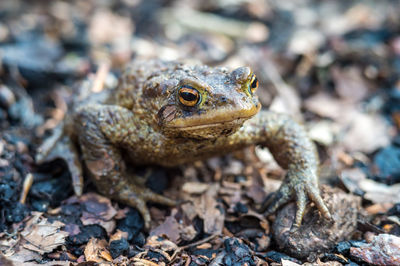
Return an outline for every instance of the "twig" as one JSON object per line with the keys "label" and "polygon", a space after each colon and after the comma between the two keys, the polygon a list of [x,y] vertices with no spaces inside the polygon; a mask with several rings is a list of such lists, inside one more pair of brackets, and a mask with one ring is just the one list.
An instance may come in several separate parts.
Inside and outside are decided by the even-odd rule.
{"label": "twig", "polygon": [[207,242],[213,239],[218,236],[220,235],[216,234],[213,234],[215,235],[212,235],[196,242],[180,247],[176,250],[174,252],[172,256],[171,257],[171,261],[173,261],[176,255],[180,252],[188,248],[202,244]]}
{"label": "twig", "polygon": [[95,79],[93,85],[91,89],[92,92],[99,92],[103,90],[105,80],[109,71],[110,67],[109,63],[101,63],[96,73]]}
{"label": "twig", "polygon": [[27,196],[31,187],[33,183],[33,175],[30,173],[28,173],[25,178],[23,183],[23,187],[20,198],[20,202],[21,204],[25,204]]}

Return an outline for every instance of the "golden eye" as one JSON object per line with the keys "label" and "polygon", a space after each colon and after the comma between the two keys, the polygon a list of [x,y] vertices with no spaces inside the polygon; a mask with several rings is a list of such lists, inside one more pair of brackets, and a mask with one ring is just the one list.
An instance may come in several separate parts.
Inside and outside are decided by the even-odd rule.
{"label": "golden eye", "polygon": [[258,85],[258,80],[256,76],[254,75],[253,75],[251,80],[249,84],[249,93],[251,94],[255,93],[256,89],[257,91]]}
{"label": "golden eye", "polygon": [[198,91],[192,87],[187,85],[183,85],[179,90],[179,99],[180,103],[186,106],[191,107],[195,106],[199,101],[200,99],[200,95]]}

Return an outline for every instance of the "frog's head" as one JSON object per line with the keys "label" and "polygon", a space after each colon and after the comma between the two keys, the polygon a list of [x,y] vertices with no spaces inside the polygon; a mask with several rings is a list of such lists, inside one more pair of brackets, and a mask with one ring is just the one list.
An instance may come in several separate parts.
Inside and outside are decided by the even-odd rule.
{"label": "frog's head", "polygon": [[184,71],[179,75],[175,77],[176,83],[167,93],[168,99],[158,112],[158,123],[165,135],[173,136],[181,136],[198,139],[210,139],[231,134],[238,130],[246,120],[254,116],[260,110],[261,105],[255,93],[258,86],[258,81],[255,75],[249,67],[241,67],[230,72],[222,68],[213,68],[202,66],[197,66]]}

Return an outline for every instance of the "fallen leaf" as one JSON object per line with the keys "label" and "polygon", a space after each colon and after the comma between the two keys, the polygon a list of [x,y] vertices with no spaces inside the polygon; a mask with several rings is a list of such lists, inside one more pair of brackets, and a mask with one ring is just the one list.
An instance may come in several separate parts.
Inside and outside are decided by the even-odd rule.
{"label": "fallen leaf", "polygon": [[311,28],[301,28],[294,32],[288,46],[288,50],[293,53],[298,54],[308,54],[314,52],[325,42],[325,38],[323,34],[319,31],[315,29]]}
{"label": "fallen leaf", "polygon": [[327,120],[322,120],[310,125],[308,132],[309,137],[313,140],[321,144],[326,146],[330,146],[334,141],[335,140],[335,136],[338,132],[338,125]]}
{"label": "fallen leaf", "polygon": [[334,129],[334,137],[341,137],[341,141],[346,149],[349,151],[359,151],[367,153],[371,153],[381,147],[387,146],[390,142],[389,126],[387,122],[380,114],[367,114],[358,109],[357,105],[347,101],[336,99],[332,96],[326,93],[319,93],[312,97],[308,98],[305,102],[306,109],[323,117],[331,118],[336,122],[332,125]]}
{"label": "fallen leaf", "polygon": [[282,259],[281,262],[282,266],[300,266],[300,264],[298,264],[289,260]]}
{"label": "fallen leaf", "polygon": [[182,191],[186,193],[193,194],[201,194],[205,192],[209,187],[209,184],[197,182],[186,182],[182,187]]}
{"label": "fallen leaf", "polygon": [[168,237],[168,239],[177,244],[180,240],[180,235],[179,230],[180,232],[179,224],[174,217],[170,216],[168,216],[162,224],[151,230],[150,235],[151,236],[162,236],[164,235]]}
{"label": "fallen leaf", "polygon": [[381,214],[387,213],[392,207],[393,209],[394,204],[392,203],[379,203],[366,207],[365,210],[367,211],[369,215],[375,215],[380,213]]}
{"label": "fallen leaf", "polygon": [[91,41],[95,44],[113,43],[114,44],[120,42],[130,42],[130,37],[134,29],[132,22],[128,17],[119,16],[107,10],[103,9],[99,9],[99,10],[95,12],[91,18],[89,29],[89,37]]}
{"label": "fallen leaf", "polygon": [[117,213],[116,209],[111,205],[111,201],[107,198],[94,193],[87,193],[89,194],[82,195],[79,200],[83,206],[82,217],[81,215],[81,220],[84,225],[98,224],[105,228],[109,235],[113,231],[116,225],[115,220],[113,220]]}
{"label": "fallen leaf", "polygon": [[368,88],[366,83],[362,76],[359,68],[351,67],[342,69],[335,67],[330,70],[335,84],[335,89],[339,96],[344,99],[354,102],[357,102],[361,100],[366,96],[368,92]]}
{"label": "fallen leaf", "polygon": [[192,219],[185,217],[185,212],[175,208],[171,210],[171,215],[166,218],[165,221],[155,228],[150,231],[150,236],[156,235],[157,236],[166,236],[170,240],[175,243],[179,243],[181,240],[190,241],[196,237],[197,233],[192,223]]}
{"label": "fallen leaf", "polygon": [[217,196],[219,188],[219,184],[212,184],[206,193],[202,194],[199,200],[195,200],[195,207],[198,214],[200,218],[204,219],[204,229],[205,233],[212,234],[220,234],[223,228],[225,216],[223,207],[216,201]]}
{"label": "fallen leaf", "polygon": [[337,119],[349,108],[348,104],[347,104],[340,100],[333,97],[327,93],[322,92],[316,94],[313,96],[308,98],[304,103],[306,109],[320,116],[329,118],[333,119]]}
{"label": "fallen leaf", "polygon": [[347,122],[343,120],[345,127],[349,127],[349,129],[345,134],[343,140],[343,145],[350,151],[361,151],[366,153],[370,153],[378,149],[378,148],[386,146],[390,143],[389,128],[388,124],[381,115],[375,114],[365,114],[358,111],[354,111],[354,113],[349,113]]}
{"label": "fallen leaf", "polygon": [[369,179],[365,179],[360,182],[359,183],[360,188],[365,192],[364,198],[368,199],[374,203],[391,203],[395,204],[399,202],[400,202],[400,184],[397,184],[389,186]]}
{"label": "fallen leaf", "polygon": [[84,253],[86,260],[87,261],[93,261],[99,263],[103,263],[106,261],[112,261],[112,257],[107,249],[107,245],[108,247],[106,240],[102,239],[100,240],[95,238],[91,238],[87,244],[85,248]]}
{"label": "fallen leaf", "polygon": [[149,236],[146,241],[145,247],[153,249],[159,249],[165,252],[172,252],[177,250],[178,248],[178,246],[176,244],[169,240],[164,238],[158,237],[160,236],[152,235],[154,236]]}
{"label": "fallen leaf", "polygon": [[362,194],[362,189],[360,188],[359,183],[367,178],[366,174],[359,168],[350,168],[346,169],[343,169],[340,175],[340,178],[347,190],[353,193],[360,195]]}
{"label": "fallen leaf", "polygon": [[37,252],[41,254],[53,251],[56,248],[64,244],[65,242],[65,238],[69,235],[66,231],[61,231],[60,228],[65,225],[61,221],[48,222],[47,218],[42,217],[42,213],[35,212],[32,217],[27,223],[25,228],[21,233],[22,236],[27,242],[23,244],[23,247]]}
{"label": "fallen leaf", "polygon": [[20,265],[28,261],[40,261],[42,257],[38,252],[27,249],[20,245],[15,247],[7,253],[4,254],[6,258],[14,263],[14,265]]}
{"label": "fallen leaf", "polygon": [[115,233],[110,236],[110,240],[109,242],[116,240],[121,240],[123,238],[128,239],[128,233],[120,230],[118,228]]}

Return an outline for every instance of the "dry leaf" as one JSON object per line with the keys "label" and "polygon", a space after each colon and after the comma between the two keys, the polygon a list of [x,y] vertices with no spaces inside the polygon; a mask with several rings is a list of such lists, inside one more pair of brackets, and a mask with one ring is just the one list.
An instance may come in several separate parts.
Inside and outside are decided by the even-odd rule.
{"label": "dry leaf", "polygon": [[205,192],[209,187],[209,184],[197,182],[186,182],[182,187],[182,191],[186,193],[193,194],[201,194]]}
{"label": "dry leaf", "polygon": [[336,67],[331,69],[332,76],[334,80],[335,84],[335,89],[339,96],[345,99],[353,102],[357,102],[361,100],[366,96],[368,92],[368,88],[366,83],[362,76],[359,68],[353,67],[342,69]]}
{"label": "dry leaf", "polygon": [[149,236],[146,241],[145,247],[153,249],[159,249],[166,252],[170,252],[174,251],[178,249],[178,247],[176,244],[169,240],[158,237],[160,236],[152,235],[154,236]]}
{"label": "dry leaf", "polygon": [[368,199],[374,203],[391,203],[395,204],[399,202],[400,202],[400,184],[397,184],[389,186],[369,179],[365,179],[360,182],[359,183],[360,188],[365,192],[364,198]]}
{"label": "dry leaf", "polygon": [[180,228],[179,224],[173,216],[168,216],[164,222],[155,228],[151,230],[150,235],[151,236],[162,236],[164,235],[168,237],[168,239],[175,243],[179,243],[180,239]]}
{"label": "dry leaf", "polygon": [[69,235],[66,231],[61,231],[60,228],[65,225],[59,221],[55,221],[52,223],[48,222],[47,218],[42,217],[42,213],[34,212],[33,215],[34,215],[27,223],[25,229],[20,233],[27,242],[28,243],[23,244],[24,247],[42,254],[52,251],[59,246],[65,244],[65,238]]}
{"label": "dry leaf", "polygon": [[389,144],[390,140],[389,128],[388,124],[382,116],[378,114],[366,114],[359,110],[356,105],[344,100],[338,100],[326,93],[319,93],[305,101],[305,107],[309,110],[321,116],[333,119],[335,123],[331,125],[335,137],[339,133],[343,136],[341,140],[345,147],[349,151],[359,151],[367,153],[370,153]]}
{"label": "dry leaf", "polygon": [[94,193],[89,193],[80,197],[79,201],[80,201],[83,206],[84,211],[82,213],[81,220],[84,225],[97,224],[101,225],[109,234],[114,230],[116,224],[113,218],[117,213],[116,209],[111,205],[111,201],[107,198]]}
{"label": "dry leaf", "polygon": [[282,259],[281,262],[282,266],[300,266],[300,264],[298,264],[289,260]]}
{"label": "dry leaf", "polygon": [[221,234],[223,228],[225,216],[223,212],[223,207],[216,201],[218,188],[220,187],[216,184],[211,185],[209,190],[201,196],[200,205],[201,206],[197,206],[199,215],[204,221],[204,229],[205,233],[212,234]]}
{"label": "dry leaf", "polygon": [[101,263],[107,261],[112,261],[112,257],[107,249],[107,242],[103,239],[100,240],[95,238],[91,238],[87,244],[85,248],[84,253],[86,260],[87,261],[93,261],[99,263]]}
{"label": "dry leaf", "polygon": [[347,123],[345,118],[343,121],[344,123],[344,128],[350,128],[345,134],[343,141],[344,146],[350,151],[361,151],[366,153],[370,153],[378,149],[378,148],[386,146],[390,143],[389,128],[388,124],[381,115],[373,114],[365,114],[355,110],[353,111],[355,112],[347,114]]}

